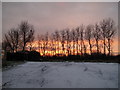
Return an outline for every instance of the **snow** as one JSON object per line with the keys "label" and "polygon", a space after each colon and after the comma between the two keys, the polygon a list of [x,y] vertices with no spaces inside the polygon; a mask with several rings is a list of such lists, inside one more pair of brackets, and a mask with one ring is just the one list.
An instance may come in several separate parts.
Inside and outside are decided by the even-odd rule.
{"label": "snow", "polygon": [[118,88],[118,64],[116,63],[84,63],[66,62],[27,62],[27,63],[19,65],[10,69],[3,71],[3,88]]}

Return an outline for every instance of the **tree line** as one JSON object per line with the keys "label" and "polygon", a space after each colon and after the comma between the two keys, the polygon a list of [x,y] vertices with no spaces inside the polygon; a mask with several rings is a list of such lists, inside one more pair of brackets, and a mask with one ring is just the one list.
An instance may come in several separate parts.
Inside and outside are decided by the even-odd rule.
{"label": "tree line", "polygon": [[62,30],[57,30],[51,34],[49,36],[48,32],[44,35],[38,35],[38,43],[39,53],[40,51],[43,55],[47,55],[47,51],[51,51],[52,55],[61,54],[61,53],[67,55],[83,55],[89,53],[90,55],[94,53],[98,53],[98,54],[102,53],[106,55],[106,54],[111,55],[112,50],[112,46],[113,38],[116,32],[116,29],[114,21],[110,18],[106,18],[108,19],[104,19],[98,23],[94,24],[95,25],[90,24],[86,26],[82,25],[81,25],[78,27],[71,29],[67,28]]}
{"label": "tree line", "polygon": [[49,55],[51,56],[56,55],[60,56],[61,55],[83,55],[88,54],[92,55],[94,53],[100,54],[111,55],[112,53],[112,44],[114,36],[115,36],[116,30],[115,22],[110,18],[106,18],[108,19],[104,19],[98,23],[92,24],[86,25],[88,26],[83,25],[83,24],[75,28],[71,29],[67,28],[62,30],[57,30],[54,32],[50,33],[46,32],[44,35],[40,35],[40,33],[37,37],[37,45],[34,46],[36,47],[33,47],[34,41],[34,37],[35,39],[34,33],[35,31],[33,26],[31,25],[26,21],[21,22],[21,23],[17,28],[13,28],[6,34],[5,34],[3,42],[3,48],[5,51],[12,52],[16,52],[21,50],[24,51],[28,49],[28,44],[30,48],[29,47],[30,52],[33,48],[35,48],[35,50],[39,51],[41,55],[45,56]]}

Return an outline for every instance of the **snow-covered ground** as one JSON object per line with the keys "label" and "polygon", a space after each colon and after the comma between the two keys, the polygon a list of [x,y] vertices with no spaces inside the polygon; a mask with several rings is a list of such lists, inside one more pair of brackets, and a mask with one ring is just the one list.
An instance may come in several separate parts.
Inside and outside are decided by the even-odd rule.
{"label": "snow-covered ground", "polygon": [[27,63],[19,65],[10,69],[3,71],[3,88],[42,88],[118,88],[118,64],[116,63],[84,63],[66,62],[27,62]]}

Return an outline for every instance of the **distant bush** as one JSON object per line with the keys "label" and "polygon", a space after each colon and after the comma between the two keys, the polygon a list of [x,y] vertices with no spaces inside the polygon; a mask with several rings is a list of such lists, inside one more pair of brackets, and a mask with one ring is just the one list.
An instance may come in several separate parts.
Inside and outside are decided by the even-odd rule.
{"label": "distant bush", "polygon": [[32,61],[33,60],[40,60],[40,53],[35,51],[30,51],[28,54],[28,60]]}
{"label": "distant bush", "polygon": [[29,60],[27,61],[31,60],[29,61],[34,60],[40,60],[40,53],[35,51],[21,51],[14,53],[9,53],[11,52],[7,53],[7,60],[11,61],[12,60],[18,60],[20,61]]}

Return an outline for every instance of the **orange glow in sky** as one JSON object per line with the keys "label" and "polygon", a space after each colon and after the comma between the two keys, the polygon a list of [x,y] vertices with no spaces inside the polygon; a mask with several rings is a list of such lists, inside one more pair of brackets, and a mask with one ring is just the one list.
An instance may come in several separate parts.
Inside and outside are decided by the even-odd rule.
{"label": "orange glow in sky", "polygon": [[[53,42],[53,43],[50,41],[49,40],[46,50],[45,48],[45,53],[44,50],[41,48],[39,48],[38,41],[34,41],[32,44],[33,51],[34,50],[35,50],[41,53],[39,54],[42,55],[50,56],[57,55],[66,55],[67,57],[68,53],[67,49],[65,49],[64,50],[63,52],[62,47],[62,46],[60,42],[59,42],[59,46],[55,44],[58,43],[58,42]],[[112,50],[112,54],[117,55],[118,53],[118,40],[115,39],[113,43],[112,41],[112,48],[111,46]],[[77,55],[77,53],[76,47],[77,47],[75,43],[74,47],[75,45],[75,49],[73,49],[73,47],[70,48],[71,52],[71,54],[76,55]],[[84,42],[87,47],[86,52],[89,53],[90,53],[90,51],[89,46],[87,41],[84,41]],[[93,47],[92,50],[94,52],[96,52],[96,47]],[[99,45],[102,45],[102,41],[101,42],[100,40]],[[43,42],[41,42],[41,47],[43,47],[43,43],[42,45]],[[79,50],[78,49],[78,53],[81,54],[80,50]],[[94,40],[93,42],[92,40],[92,44],[95,44]],[[67,45],[65,42],[65,48],[67,47]],[[71,43],[70,45],[72,46],[74,44]],[[27,47],[29,48],[29,46],[30,48],[29,43]],[[101,51],[102,52],[103,52],[102,48]],[[107,53],[108,53],[108,52],[106,49]],[[80,45],[80,42],[79,43]],[[80,49],[80,46],[79,48]]]}

